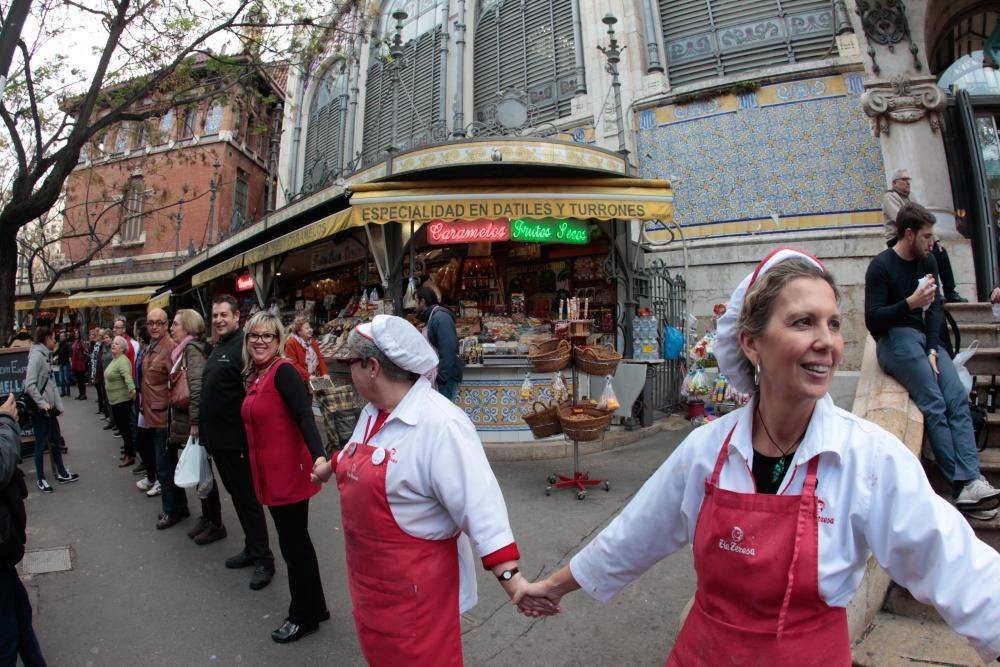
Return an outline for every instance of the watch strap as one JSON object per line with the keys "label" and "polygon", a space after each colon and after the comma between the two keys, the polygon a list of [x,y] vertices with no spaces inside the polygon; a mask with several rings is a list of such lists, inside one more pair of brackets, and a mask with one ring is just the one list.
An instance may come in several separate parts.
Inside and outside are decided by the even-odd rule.
{"label": "watch strap", "polygon": [[498,575],[496,575],[499,582],[509,581],[519,572],[519,568],[515,567],[510,569],[509,569],[502,572]]}

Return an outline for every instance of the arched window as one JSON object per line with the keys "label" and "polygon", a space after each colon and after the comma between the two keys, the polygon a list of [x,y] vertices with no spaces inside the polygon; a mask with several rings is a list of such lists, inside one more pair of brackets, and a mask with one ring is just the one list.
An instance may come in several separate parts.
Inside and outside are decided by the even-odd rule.
{"label": "arched window", "polygon": [[[443,106],[440,102],[444,76],[441,65],[441,51],[445,31],[438,21],[437,3],[433,0],[400,0],[388,6],[379,37],[395,36],[395,22],[391,15],[400,9],[408,14],[403,23],[402,37],[404,44],[402,58],[395,62],[390,59],[387,42],[374,40],[366,76],[363,130],[363,164],[368,165],[384,160],[386,149],[392,146],[399,151],[428,142],[443,125]],[[393,135],[393,109],[398,109],[395,139]],[[399,85],[393,83],[396,71],[399,77]]]}
{"label": "arched window", "polygon": [[716,77],[755,71],[763,68],[790,64],[834,55],[833,10],[829,0],[659,0],[660,16],[667,56],[670,84],[674,87]]}
{"label": "arched window", "polygon": [[478,122],[491,122],[495,106],[502,98],[517,93],[533,111],[524,121],[530,125],[552,122],[571,114],[571,99],[582,86],[583,71],[576,68],[575,50],[580,38],[573,25],[573,0],[479,0],[475,29],[473,76],[474,117]]}
{"label": "arched window", "polygon": [[328,67],[315,89],[310,105],[304,155],[304,190],[312,191],[328,182],[331,176],[340,168],[344,143],[344,120],[343,97],[347,91],[347,76],[344,70],[344,63],[340,62]]}

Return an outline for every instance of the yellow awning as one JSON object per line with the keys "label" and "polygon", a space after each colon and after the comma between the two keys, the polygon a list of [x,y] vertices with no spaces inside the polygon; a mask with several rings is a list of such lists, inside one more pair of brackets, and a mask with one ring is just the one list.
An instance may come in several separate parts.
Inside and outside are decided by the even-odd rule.
{"label": "yellow awning", "polygon": [[[62,308],[69,306],[67,297],[54,297],[50,296],[43,299],[40,305],[40,309],[45,310],[45,309]],[[29,298],[15,301],[15,310],[22,311],[34,310],[34,299]]]}
{"label": "yellow awning", "polygon": [[193,286],[197,286],[255,263],[322,240],[350,226],[352,215],[351,209],[345,209],[264,244],[193,275],[191,282]]}
{"label": "yellow awning", "polygon": [[145,287],[106,291],[83,292],[72,295],[67,299],[69,306],[75,308],[112,306],[144,304],[156,293],[159,287]]}
{"label": "yellow awning", "polygon": [[501,185],[472,181],[459,181],[443,186],[440,182],[429,184],[417,182],[364,184],[354,185],[351,200],[353,214],[350,226],[394,222],[426,222],[436,219],[451,220],[543,218],[671,220],[673,196],[669,181],[634,179],[592,179],[587,181],[563,180]]}
{"label": "yellow awning", "polygon": [[168,307],[172,292],[168,290],[160,294],[158,294],[150,298],[147,305],[147,311],[157,308],[163,309]]}

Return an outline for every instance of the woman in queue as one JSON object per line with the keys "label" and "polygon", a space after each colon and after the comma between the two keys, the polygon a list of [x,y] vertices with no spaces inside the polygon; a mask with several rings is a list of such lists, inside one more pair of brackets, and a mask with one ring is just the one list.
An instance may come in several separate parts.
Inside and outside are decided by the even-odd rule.
{"label": "woman in queue", "polygon": [[319,623],[330,618],[325,600],[316,554],[308,531],[309,499],[322,489],[311,481],[311,472],[316,461],[325,461],[323,446],[313,415],[311,402],[302,379],[291,362],[281,354],[284,347],[283,328],[279,319],[266,311],[251,316],[246,325],[243,355],[247,392],[242,407],[242,416],[247,435],[251,470],[256,494],[260,502],[268,508],[275,525],[281,553],[287,567],[291,599],[287,619],[270,635],[275,642],[284,643],[295,641],[318,630]]}
{"label": "woman in queue", "polygon": [[34,448],[34,461],[36,469],[36,487],[43,492],[50,493],[54,490],[45,477],[44,464],[44,452],[47,445],[49,447],[59,483],[70,483],[78,481],[80,475],[70,472],[65,466],[62,459],[62,438],[58,416],[63,413],[62,398],[56,390],[56,384],[52,377],[51,354],[57,345],[51,328],[45,325],[36,327],[33,337],[33,343],[29,351],[26,373],[23,389],[34,403],[35,408],[31,412],[31,421],[35,439]]}
{"label": "woman in queue", "polygon": [[135,396],[135,389],[131,364],[125,352],[128,342],[121,336],[116,336],[111,342],[112,361],[104,371],[105,390],[112,416],[112,423],[122,437],[124,450],[118,464],[119,468],[135,465],[135,447],[132,440],[131,409]]}
{"label": "woman in queue", "polygon": [[688,544],[693,546],[697,585],[695,599],[667,662],[673,666],[755,665],[817,667],[849,667],[852,663],[846,609],[863,578],[869,554],[918,600],[934,605],[948,624],[968,639],[984,659],[991,662],[1000,655],[1000,553],[979,541],[966,520],[931,488],[919,460],[896,438],[875,425],[834,406],[827,390],[844,350],[838,294],[832,277],[815,258],[789,248],[769,255],[736,289],[718,326],[715,352],[720,368],[737,390],[752,393],[750,404],[695,430],[651,477],[620,515],[564,567],[526,591],[556,604],[565,593],[581,588],[605,602],[661,559]]}
{"label": "woman in queue", "polygon": [[[171,386],[180,381],[179,374],[183,373],[188,389],[189,399],[187,407],[176,404],[172,397],[170,408],[170,420],[168,442],[171,449],[177,450],[177,456],[190,439],[197,440],[202,381],[203,373],[207,357],[207,345],[204,340],[205,324],[203,317],[194,309],[180,309],[175,314],[168,331],[175,344],[171,353]],[[202,515],[186,535],[198,544],[207,544],[226,537],[226,533],[221,520],[221,511],[209,516],[205,515],[206,503],[202,502]],[[182,488],[178,488],[177,498],[183,498],[183,506],[187,505],[186,491]]]}
{"label": "woman in queue", "polygon": [[135,384],[138,395],[138,408],[136,438],[135,446],[141,461],[141,466],[137,466],[138,472],[134,468],[132,473],[144,476],[136,482],[136,487],[149,497],[155,497],[161,495],[161,487],[157,480],[156,467],[155,443],[152,429],[148,428],[141,408],[142,404],[142,378],[143,358],[150,345],[151,337],[147,326],[143,324],[136,329],[136,338],[139,342],[140,348],[136,355]]}
{"label": "woman in queue", "polygon": [[[349,366],[355,390],[370,402],[362,412],[350,443],[330,462],[318,461],[314,473],[318,481],[326,481],[335,473],[339,491],[354,621],[366,661],[375,667],[399,665],[462,665],[460,615],[476,605],[477,597],[473,544],[484,569],[491,572],[511,597],[528,581],[518,571],[519,552],[511,529],[503,496],[473,425],[463,410],[436,391],[424,375],[438,366],[438,355],[424,336],[404,318],[377,314],[372,321],[355,327],[336,356]],[[522,604],[528,612],[548,611],[552,605],[546,600],[527,600]]]}
{"label": "woman in queue", "polygon": [[311,377],[327,377],[328,369],[317,342],[313,335],[313,330],[307,318],[300,316],[295,318],[289,329],[289,334],[284,347],[285,355],[292,363],[297,371],[308,386]]}

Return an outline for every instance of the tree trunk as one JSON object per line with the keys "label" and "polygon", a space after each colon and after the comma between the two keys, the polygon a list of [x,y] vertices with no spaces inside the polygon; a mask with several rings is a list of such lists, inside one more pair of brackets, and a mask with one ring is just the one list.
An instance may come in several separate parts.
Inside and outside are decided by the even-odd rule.
{"label": "tree trunk", "polygon": [[12,225],[0,226],[0,346],[4,343],[14,331],[15,317],[15,287],[18,263],[17,248],[17,229]]}

